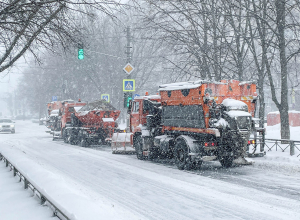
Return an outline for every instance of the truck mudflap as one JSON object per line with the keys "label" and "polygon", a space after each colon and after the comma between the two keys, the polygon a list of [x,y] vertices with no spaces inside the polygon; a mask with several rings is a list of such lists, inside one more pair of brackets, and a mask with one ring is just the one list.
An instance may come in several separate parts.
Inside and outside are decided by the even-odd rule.
{"label": "truck mudflap", "polygon": [[129,153],[127,154],[135,153],[135,149],[132,144],[131,139],[131,135],[132,137],[133,133],[124,133],[118,132],[120,133],[114,133],[112,137],[111,142],[112,153],[114,154],[119,153],[124,154]]}

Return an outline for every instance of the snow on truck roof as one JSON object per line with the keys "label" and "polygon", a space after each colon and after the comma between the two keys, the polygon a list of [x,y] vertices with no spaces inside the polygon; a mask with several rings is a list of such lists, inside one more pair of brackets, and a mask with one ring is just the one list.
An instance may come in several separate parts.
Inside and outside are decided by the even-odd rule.
{"label": "snow on truck roof", "polygon": [[227,113],[230,117],[234,118],[232,117],[247,116],[251,117],[251,114],[249,112],[241,111],[228,111]]}
{"label": "snow on truck roof", "polygon": [[83,106],[78,106],[74,107],[74,108],[76,112],[80,110],[82,107]]}
{"label": "snow on truck roof", "polygon": [[59,110],[57,109],[53,110],[52,109],[50,116],[57,116],[59,114]]}
{"label": "snow on truck roof", "polygon": [[[228,83],[219,82],[215,81],[202,80],[199,80],[195,81],[179,82],[168,84],[166,84],[160,85],[158,91],[166,91],[175,90],[190,89],[197,88],[201,86],[203,84],[212,84],[227,85]],[[255,83],[252,81],[243,81],[238,84],[240,85],[251,84]]]}
{"label": "snow on truck roof", "polygon": [[115,110],[117,109],[110,104],[103,100],[97,100],[89,103],[88,103],[78,110],[78,112],[93,111],[93,110],[108,111]]}
{"label": "snow on truck roof", "polygon": [[175,90],[190,89],[197,88],[201,86],[203,84],[211,84],[209,83],[225,85],[228,83],[217,82],[213,81],[202,80],[198,80],[196,81],[179,82],[168,84],[164,84],[159,86],[159,90],[157,91],[166,91]]}
{"label": "snow on truck roof", "polygon": [[229,98],[225,99],[224,99],[222,103],[222,105],[226,106],[226,107],[230,106],[231,107],[236,107],[236,109],[240,109],[244,107],[248,107],[247,106],[244,102],[237,100]]}
{"label": "snow on truck roof", "polygon": [[134,100],[143,99],[151,99],[149,100],[154,99],[161,99],[161,96],[159,95],[149,95],[147,96],[138,96],[134,98]]}
{"label": "snow on truck roof", "polygon": [[252,84],[256,84],[256,82],[254,81],[243,81],[239,83],[239,85]]}

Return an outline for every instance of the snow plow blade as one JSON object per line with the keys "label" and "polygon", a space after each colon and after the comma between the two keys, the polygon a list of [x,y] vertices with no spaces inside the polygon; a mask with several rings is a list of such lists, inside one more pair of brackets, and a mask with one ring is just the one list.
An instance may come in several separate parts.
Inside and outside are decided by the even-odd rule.
{"label": "snow plow blade", "polygon": [[131,139],[132,133],[114,133],[112,139],[111,143],[112,153],[115,154],[119,153],[122,154],[131,154],[135,153],[135,150],[132,144],[131,143]]}
{"label": "snow plow blade", "polygon": [[243,157],[240,157],[236,159],[232,162],[235,164],[240,165],[251,165],[255,162],[251,159],[247,158],[247,159]]}

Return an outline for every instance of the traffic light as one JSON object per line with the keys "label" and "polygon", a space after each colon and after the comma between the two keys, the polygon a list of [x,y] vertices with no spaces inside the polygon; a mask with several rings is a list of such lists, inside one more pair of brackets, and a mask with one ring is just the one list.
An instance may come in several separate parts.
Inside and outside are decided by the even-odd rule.
{"label": "traffic light", "polygon": [[83,45],[79,44],[78,45],[78,58],[79,60],[83,60],[84,58],[84,52]]}
{"label": "traffic light", "polygon": [[132,99],[132,93],[130,92],[125,92],[124,95],[124,108],[129,108],[130,102]]}

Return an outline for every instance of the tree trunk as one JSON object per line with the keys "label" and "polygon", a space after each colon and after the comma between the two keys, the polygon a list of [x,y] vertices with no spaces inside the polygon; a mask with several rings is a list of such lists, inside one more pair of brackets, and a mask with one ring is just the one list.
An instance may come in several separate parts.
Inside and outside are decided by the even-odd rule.
{"label": "tree trunk", "polygon": [[285,0],[277,0],[275,5],[276,5],[277,18],[276,19],[278,34],[278,40],[280,56],[281,79],[281,106],[279,109],[281,121],[281,138],[284,139],[290,139],[289,120],[288,109],[289,111],[288,102],[288,95],[287,74],[287,60],[285,51],[286,47],[285,38]]}

